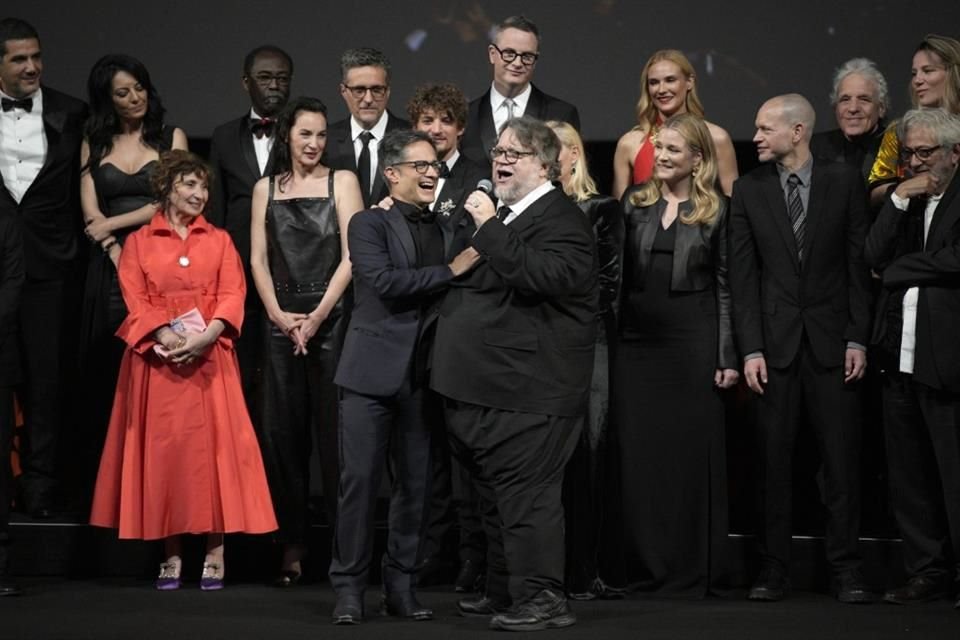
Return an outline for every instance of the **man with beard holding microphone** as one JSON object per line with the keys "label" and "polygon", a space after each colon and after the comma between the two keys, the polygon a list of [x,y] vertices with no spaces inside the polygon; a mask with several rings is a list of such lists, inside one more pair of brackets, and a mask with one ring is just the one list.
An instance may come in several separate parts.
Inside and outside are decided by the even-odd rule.
{"label": "man with beard holding microphone", "polygon": [[506,121],[491,155],[497,206],[480,190],[468,196],[465,207],[478,228],[470,243],[483,259],[471,273],[452,284],[440,312],[433,359],[432,388],[446,397],[445,417],[453,451],[477,480],[488,547],[487,591],[481,599],[463,599],[457,604],[462,615],[491,615],[490,628],[523,631],[571,626],[576,620],[564,596],[564,540],[561,492],[564,466],[575,448],[591,376],[597,301],[597,260],[589,219],[550,181],[558,176],[560,143],[551,129],[534,118],[522,117]]}

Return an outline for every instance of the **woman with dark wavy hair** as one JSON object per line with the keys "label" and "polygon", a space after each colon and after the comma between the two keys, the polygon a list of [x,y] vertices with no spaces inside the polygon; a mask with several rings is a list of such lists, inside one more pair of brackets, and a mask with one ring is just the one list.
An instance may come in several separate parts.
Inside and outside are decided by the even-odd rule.
{"label": "woman with dark wavy hair", "polygon": [[[150,186],[150,177],[163,150],[188,148],[184,131],[163,124],[164,109],[144,64],[127,55],[111,54],[99,59],[92,68],[88,80],[89,117],[81,150],[81,202],[86,234],[93,246],[88,264],[81,319],[80,351],[87,388],[83,394],[90,436],[82,439],[83,446],[97,447],[109,417],[112,396],[123,348],[113,335],[127,313],[118,283],[116,268],[124,239],[131,232],[151,219],[158,207]],[[84,460],[94,461],[95,456],[79,456]]]}
{"label": "woman with dark wavy hair", "polygon": [[278,118],[276,127],[277,141],[273,148],[275,175],[261,179],[253,189],[251,213],[251,267],[253,278],[271,325],[267,326],[260,441],[279,525],[277,539],[284,547],[277,587],[295,586],[301,575],[308,526],[309,464],[313,443],[319,448],[323,478],[323,491],[329,519],[335,516],[339,475],[337,435],[338,421],[338,395],[333,380],[339,354],[344,315],[342,297],[352,277],[346,235],[350,217],[363,206],[358,180],[351,171],[334,171],[320,162],[327,142],[326,106],[317,98],[299,97],[290,102]]}

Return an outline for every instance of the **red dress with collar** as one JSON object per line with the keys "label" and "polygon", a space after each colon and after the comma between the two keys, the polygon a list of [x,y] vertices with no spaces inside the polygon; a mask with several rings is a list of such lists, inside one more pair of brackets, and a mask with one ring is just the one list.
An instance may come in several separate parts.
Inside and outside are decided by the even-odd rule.
{"label": "red dress with collar", "polygon": [[[264,533],[277,528],[258,444],[243,398],[237,361],[233,346],[243,319],[245,284],[241,261],[227,233],[199,217],[190,224],[185,240],[171,230],[161,211],[149,223],[126,238],[118,269],[120,285],[129,313],[116,335],[128,345],[121,364],[112,413],[94,494],[90,524],[119,529],[120,538],[157,539],[181,533],[235,532]],[[208,324],[217,317],[227,326],[217,341],[197,363],[179,368],[162,360],[154,351],[153,331],[196,306]]]}

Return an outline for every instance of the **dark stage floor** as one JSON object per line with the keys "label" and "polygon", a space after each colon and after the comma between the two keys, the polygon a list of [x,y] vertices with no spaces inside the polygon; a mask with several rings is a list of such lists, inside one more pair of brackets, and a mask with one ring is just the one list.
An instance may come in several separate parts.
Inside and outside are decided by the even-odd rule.
{"label": "dark stage floor", "polygon": [[[132,639],[170,638],[188,640],[250,639],[385,638],[392,640],[492,636],[484,620],[464,619],[453,614],[456,596],[442,589],[425,590],[420,598],[435,609],[438,619],[425,623],[402,622],[373,615],[360,627],[334,627],[327,621],[334,598],[327,584],[310,585],[284,591],[256,584],[231,584],[221,593],[201,593],[194,582],[177,592],[157,593],[145,581],[125,578],[96,581],[80,580],[24,580],[28,594],[18,598],[0,598],[0,636],[3,640]],[[745,601],[741,592],[735,597],[694,602],[634,598],[618,602],[575,603],[580,624],[570,629],[537,633],[536,637],[599,640],[614,638],[640,638],[644,640],[729,639],[809,640],[910,638],[954,640],[960,636],[960,613],[947,601],[907,607],[880,604],[868,606],[840,605],[825,595],[797,591],[782,603],[760,604]],[[376,610],[377,597],[372,591],[367,598],[368,610]],[[515,637],[501,632],[499,637]]]}

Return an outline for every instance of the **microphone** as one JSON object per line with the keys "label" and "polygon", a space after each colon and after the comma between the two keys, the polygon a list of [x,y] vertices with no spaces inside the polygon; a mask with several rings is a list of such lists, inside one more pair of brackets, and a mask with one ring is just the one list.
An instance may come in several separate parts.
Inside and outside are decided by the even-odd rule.
{"label": "microphone", "polygon": [[496,200],[495,195],[493,189],[493,183],[488,179],[482,179],[476,184],[476,189],[482,192],[487,195],[490,200],[496,205]]}

